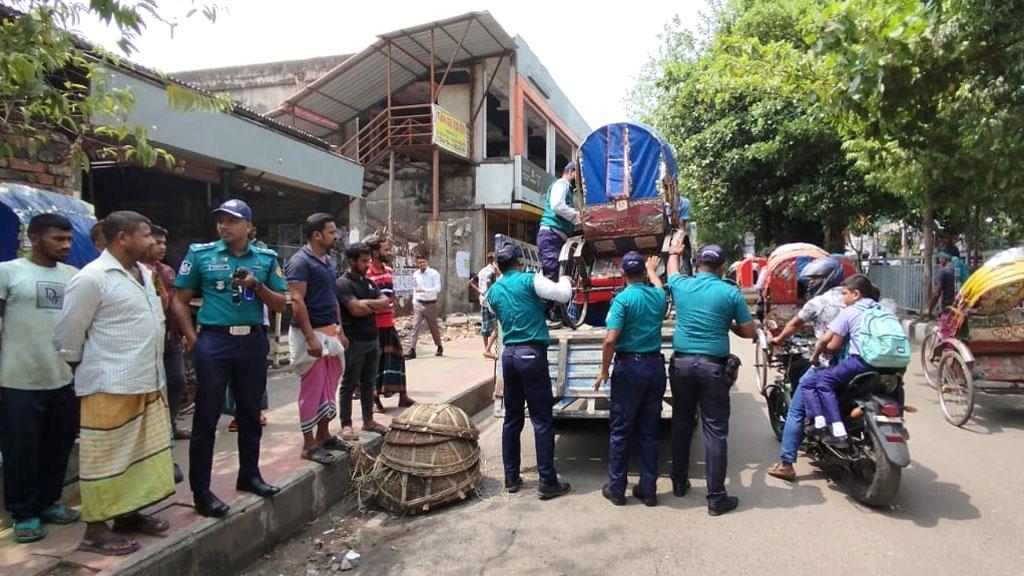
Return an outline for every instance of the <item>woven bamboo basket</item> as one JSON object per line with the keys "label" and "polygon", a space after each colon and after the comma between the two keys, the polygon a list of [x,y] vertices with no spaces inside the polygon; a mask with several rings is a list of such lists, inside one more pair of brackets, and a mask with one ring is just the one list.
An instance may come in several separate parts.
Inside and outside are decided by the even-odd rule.
{"label": "woven bamboo basket", "polygon": [[448,405],[417,404],[395,419],[374,466],[372,475],[378,504],[392,511],[411,514],[421,513],[469,497],[482,480],[479,468],[480,453],[477,443],[478,431],[469,418],[461,409]]}

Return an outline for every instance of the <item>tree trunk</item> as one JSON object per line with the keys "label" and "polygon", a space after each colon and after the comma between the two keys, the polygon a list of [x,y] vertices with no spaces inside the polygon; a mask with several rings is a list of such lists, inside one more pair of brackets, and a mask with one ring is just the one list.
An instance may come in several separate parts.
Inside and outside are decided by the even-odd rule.
{"label": "tree trunk", "polygon": [[933,285],[932,281],[933,271],[933,263],[932,265],[935,238],[934,235],[934,223],[935,211],[930,199],[925,199],[926,205],[924,210],[923,225],[924,246],[923,253],[923,292],[924,298],[922,302],[922,313],[927,311],[927,308],[931,301]]}

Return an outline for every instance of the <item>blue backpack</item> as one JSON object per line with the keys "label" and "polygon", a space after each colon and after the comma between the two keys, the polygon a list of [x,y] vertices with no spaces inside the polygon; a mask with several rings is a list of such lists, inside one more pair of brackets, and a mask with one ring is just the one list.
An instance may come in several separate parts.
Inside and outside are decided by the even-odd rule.
{"label": "blue backpack", "polygon": [[857,305],[862,311],[858,346],[861,358],[872,367],[884,369],[895,369],[906,368],[911,360],[911,344],[898,318],[891,311],[876,304],[871,305]]}

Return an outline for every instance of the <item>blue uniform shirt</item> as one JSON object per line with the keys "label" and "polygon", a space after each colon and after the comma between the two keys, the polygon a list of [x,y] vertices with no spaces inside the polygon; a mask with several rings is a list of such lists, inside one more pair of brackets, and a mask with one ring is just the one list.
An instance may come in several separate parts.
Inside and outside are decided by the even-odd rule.
{"label": "blue uniform shirt", "polygon": [[640,282],[630,284],[612,300],[606,320],[606,327],[611,330],[619,330],[620,334],[616,342],[615,349],[618,352],[646,353],[659,351],[661,347],[661,328],[666,306],[664,290]]}
{"label": "blue uniform shirt", "polygon": [[702,272],[693,277],[684,276],[678,273],[670,275],[668,282],[676,308],[676,324],[672,347],[677,352],[723,357],[729,355],[729,329],[733,322],[741,324],[751,321],[750,312],[738,288],[710,272]]}
{"label": "blue uniform shirt", "polygon": [[287,285],[278,263],[276,251],[256,246],[250,242],[244,254],[236,257],[222,239],[212,243],[192,244],[180,266],[174,287],[197,291],[204,301],[196,317],[200,325],[226,326],[237,325],[259,325],[263,323],[263,302],[258,298],[251,301],[241,297],[237,303],[233,302],[232,275],[238,266],[248,268],[259,281],[275,292],[287,292]]}
{"label": "blue uniform shirt", "polygon": [[512,269],[505,272],[488,290],[486,294],[487,301],[501,324],[502,342],[506,345],[534,342],[546,344],[550,342],[550,336],[543,313],[544,303],[536,293],[534,285],[534,273]]}

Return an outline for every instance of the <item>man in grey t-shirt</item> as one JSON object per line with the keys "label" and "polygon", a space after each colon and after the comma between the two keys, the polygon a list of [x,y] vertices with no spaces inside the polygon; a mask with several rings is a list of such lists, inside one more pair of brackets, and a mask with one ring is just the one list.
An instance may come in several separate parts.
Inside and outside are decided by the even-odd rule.
{"label": "man in grey t-shirt", "polygon": [[72,224],[64,217],[53,213],[34,216],[27,229],[33,247],[27,257],[0,263],[0,444],[4,461],[3,474],[5,507],[13,518],[15,540],[24,543],[38,541],[47,535],[41,523],[69,524],[78,520],[79,514],[59,503],[68,460],[77,432],[78,407],[69,366],[60,358],[53,344],[54,328],[60,317],[65,287],[77,269],[63,263],[70,253]]}

